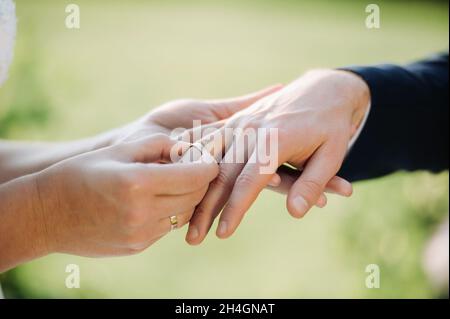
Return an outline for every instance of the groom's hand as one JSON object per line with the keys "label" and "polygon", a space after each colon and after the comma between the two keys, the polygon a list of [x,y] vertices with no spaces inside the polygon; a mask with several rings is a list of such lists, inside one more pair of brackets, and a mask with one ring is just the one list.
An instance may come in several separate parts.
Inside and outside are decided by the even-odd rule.
{"label": "groom's hand", "polygon": [[[226,128],[255,129],[259,128],[278,129],[278,166],[287,162],[303,172],[292,185],[287,198],[287,207],[291,215],[298,218],[303,217],[312,206],[317,203],[329,182],[337,183],[351,194],[351,186],[341,179],[332,180],[340,168],[348,148],[349,141],[362,121],[369,102],[369,90],[364,81],[355,75],[344,71],[318,70],[309,72],[280,91],[257,102],[253,105],[237,113],[225,122],[224,128],[214,134],[225,136]],[[202,242],[216,217],[225,205],[220,218],[217,234],[220,238],[226,238],[233,234],[246,212],[264,187],[273,181],[275,171],[270,174],[261,174],[261,169],[264,165],[258,156],[260,152],[257,142],[247,148],[247,163],[220,163],[220,174],[211,185],[205,197],[194,213],[186,239],[191,244],[198,244]],[[234,141],[225,145],[225,150],[235,150]],[[282,183],[286,175],[281,173]]]}
{"label": "groom's hand", "polygon": [[212,100],[182,99],[172,101],[162,105],[136,121],[125,126],[107,133],[101,136],[99,145],[104,146],[110,146],[125,141],[129,141],[138,139],[155,134],[161,133],[169,135],[176,128],[192,129],[194,121],[201,121],[203,129],[222,126],[224,121],[237,112],[251,105],[260,99],[281,89],[282,85],[274,85],[259,91],[242,96],[233,98]]}

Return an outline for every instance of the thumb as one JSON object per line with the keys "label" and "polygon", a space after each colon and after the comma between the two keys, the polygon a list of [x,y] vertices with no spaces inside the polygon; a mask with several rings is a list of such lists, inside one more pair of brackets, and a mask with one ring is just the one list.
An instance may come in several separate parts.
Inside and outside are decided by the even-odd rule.
{"label": "thumb", "polygon": [[261,90],[252,93],[238,97],[217,100],[213,100],[209,101],[210,105],[214,108],[220,120],[228,118],[237,112],[248,107],[259,100],[276,92],[283,88],[283,84],[277,84],[265,88]]}
{"label": "thumb", "polygon": [[345,155],[345,147],[342,147],[336,143],[328,143],[319,148],[309,160],[300,176],[290,189],[287,200],[287,206],[288,210],[293,217],[300,218],[304,216],[312,206],[316,204],[322,194],[325,190],[326,186],[339,170]]}
{"label": "thumb", "polygon": [[[301,175],[301,171],[289,167],[285,165],[283,165],[278,168],[276,175],[275,173],[272,178],[267,187],[267,188],[279,193],[287,195],[292,186]],[[336,175],[328,182],[325,188],[325,193],[336,194],[345,197],[350,197],[353,192],[353,188],[351,183],[345,179]]]}

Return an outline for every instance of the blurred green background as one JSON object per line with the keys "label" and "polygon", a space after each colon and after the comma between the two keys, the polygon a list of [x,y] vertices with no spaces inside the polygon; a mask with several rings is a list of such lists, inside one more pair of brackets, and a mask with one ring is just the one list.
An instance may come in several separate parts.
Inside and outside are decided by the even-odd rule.
{"label": "blurred green background", "polygon": [[[239,95],[273,83],[288,82],[310,68],[386,62],[403,63],[448,48],[448,3],[444,1],[376,1],[381,9],[381,29],[366,29],[365,1],[180,1],[82,1],[37,1],[17,0],[19,27],[15,58],[7,84],[0,91],[0,137],[35,140],[65,140],[88,136],[133,120],[165,101],[183,97],[213,98]],[[191,247],[184,243],[184,230],[172,233],[142,254],[130,257],[92,259],[63,255],[53,255],[16,268],[0,277],[7,297],[108,297],[197,298],[247,297],[298,298],[313,297],[426,298],[440,296],[428,282],[421,267],[423,250],[427,239],[448,211],[448,173],[433,175],[424,172],[396,174],[385,178],[356,184],[352,199],[331,198],[326,209],[314,209],[303,221],[294,220],[287,213],[283,196],[266,191],[258,199],[234,237],[223,242],[211,235],[201,247]],[[81,30],[65,29],[65,6],[72,2],[79,4],[81,9]],[[65,289],[65,266],[71,262],[81,266],[81,289]],[[374,263],[381,267],[381,289],[365,288],[365,266]]]}

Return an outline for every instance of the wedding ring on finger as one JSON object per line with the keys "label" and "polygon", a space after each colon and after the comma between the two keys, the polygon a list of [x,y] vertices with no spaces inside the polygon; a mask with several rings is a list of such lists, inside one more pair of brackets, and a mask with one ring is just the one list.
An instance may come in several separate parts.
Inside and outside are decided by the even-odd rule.
{"label": "wedding ring on finger", "polygon": [[198,150],[200,153],[201,154],[202,154],[207,151],[203,145],[199,142],[195,142],[190,145],[190,148],[194,148]]}
{"label": "wedding ring on finger", "polygon": [[198,142],[194,142],[196,143],[191,144],[187,150],[184,154],[182,158],[182,162],[189,162],[196,161],[200,160],[207,163],[214,163],[218,164],[217,160],[210,153],[205,146]]}
{"label": "wedding ring on finger", "polygon": [[177,230],[178,224],[178,219],[176,215],[174,215],[169,217],[171,227],[171,231],[175,230],[176,228]]}

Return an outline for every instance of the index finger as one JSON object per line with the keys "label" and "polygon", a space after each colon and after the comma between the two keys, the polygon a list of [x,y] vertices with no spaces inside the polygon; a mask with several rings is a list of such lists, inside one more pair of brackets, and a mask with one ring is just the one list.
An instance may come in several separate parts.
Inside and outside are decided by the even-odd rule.
{"label": "index finger", "polygon": [[143,179],[143,184],[150,185],[154,188],[154,193],[157,195],[177,195],[190,193],[206,186],[218,175],[219,171],[218,165],[214,162],[196,161],[198,162],[184,163],[156,164],[138,164],[140,167],[136,173]]}

